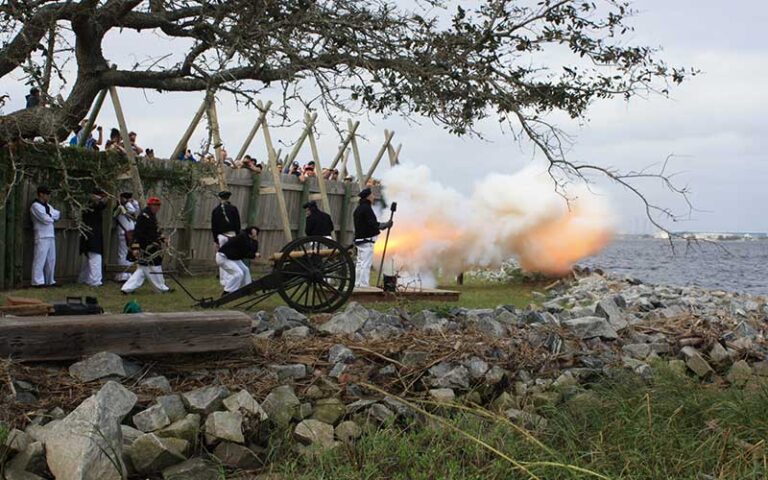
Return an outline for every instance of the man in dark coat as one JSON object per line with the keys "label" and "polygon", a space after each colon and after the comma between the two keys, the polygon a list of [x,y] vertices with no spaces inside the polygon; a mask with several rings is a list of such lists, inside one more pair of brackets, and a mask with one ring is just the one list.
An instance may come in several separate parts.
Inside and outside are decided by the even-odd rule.
{"label": "man in dark coat", "polygon": [[331,217],[328,213],[321,211],[315,201],[311,201],[304,204],[303,207],[306,212],[306,219],[305,232],[307,236],[323,236],[328,238],[332,238],[332,234],[334,230],[334,225]]}
{"label": "man in dark coat", "polygon": [[365,188],[359,193],[360,201],[358,206],[353,213],[355,233],[354,243],[357,249],[356,272],[356,277],[355,286],[368,287],[369,283],[374,251],[374,245],[380,232],[392,226],[392,222],[379,223],[373,210],[372,205],[374,198],[371,188]]}
{"label": "man in dark coat", "polygon": [[[240,233],[241,225],[240,217],[238,209],[229,202],[232,193],[228,191],[223,191],[218,194],[220,201],[220,205],[213,210],[211,216],[211,228],[216,251],[223,247],[229,239],[233,238]],[[222,287],[226,288],[227,278],[227,272],[220,268],[219,273],[219,277]]]}
{"label": "man in dark coat", "polygon": [[128,294],[133,292],[141,286],[147,278],[154,288],[161,293],[172,291],[165,283],[162,273],[163,247],[166,241],[161,232],[157,218],[157,214],[161,206],[161,200],[156,197],[150,197],[147,202],[147,207],[142,211],[137,220],[134,232],[134,242],[131,246],[132,255],[136,259],[138,264],[136,270],[124,284],[121,289],[123,293]]}
{"label": "man in dark coat", "polygon": [[77,282],[93,287],[100,287],[102,283],[102,261],[104,248],[103,235],[103,220],[107,199],[106,192],[99,188],[95,188],[92,192],[90,200],[82,214],[83,231],[80,236],[80,254],[85,255]]}
{"label": "man in dark coat", "polygon": [[248,268],[243,261],[245,259],[252,259],[258,257],[258,241],[259,229],[256,227],[248,227],[220,248],[216,255],[216,262],[221,271],[225,272],[227,281],[224,285],[224,294],[231,293],[251,283],[252,279]]}

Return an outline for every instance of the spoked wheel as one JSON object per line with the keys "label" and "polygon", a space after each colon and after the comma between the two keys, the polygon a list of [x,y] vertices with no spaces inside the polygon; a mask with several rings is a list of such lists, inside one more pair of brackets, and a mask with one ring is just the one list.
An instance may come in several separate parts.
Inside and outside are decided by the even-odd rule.
{"label": "spoked wheel", "polygon": [[347,249],[334,240],[319,236],[312,236],[298,239],[291,242],[283,248],[282,255],[275,265],[275,271],[279,273],[281,280],[278,293],[289,306],[300,312],[307,313],[333,312],[343,306],[351,297],[355,280],[355,265]]}

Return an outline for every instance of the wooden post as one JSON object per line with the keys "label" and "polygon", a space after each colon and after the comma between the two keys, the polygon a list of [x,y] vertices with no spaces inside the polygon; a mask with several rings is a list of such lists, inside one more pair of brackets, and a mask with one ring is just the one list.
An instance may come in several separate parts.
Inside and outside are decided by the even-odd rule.
{"label": "wooden post", "polygon": [[332,162],[329,168],[333,170],[341,159],[349,144],[354,137],[359,126],[360,122],[357,121],[352,124],[347,136],[340,146],[336,156]]}
{"label": "wooden post", "polygon": [[257,224],[258,216],[258,211],[260,192],[261,178],[261,174],[254,173],[252,176],[252,181],[253,181],[250,193],[248,207],[248,226],[254,226]]}
{"label": "wooden post", "polygon": [[219,126],[216,107],[216,101],[213,95],[211,95],[208,107],[208,118],[214,145],[214,149],[217,166],[217,174],[219,187],[219,191],[223,191],[227,190],[227,180],[224,162],[225,160],[222,156],[222,142],[220,134]]}
{"label": "wooden post", "polygon": [[306,235],[306,215],[302,206],[309,201],[310,185],[309,179],[305,179],[304,184],[303,182],[299,206],[297,216],[298,214],[298,220],[297,237],[302,237]]}
{"label": "wooden post", "polygon": [[78,139],[78,147],[84,147],[92,129],[98,115],[103,105],[106,96],[107,90],[105,89],[100,92],[97,97],[91,112],[82,131],[84,132],[82,136]]}
{"label": "wooden post", "polygon": [[[365,187],[362,169],[361,159],[356,137],[354,134],[351,139],[352,150],[355,163],[356,175],[358,183],[361,189]],[[348,125],[351,131],[352,130],[353,124],[351,119],[348,119]]]}
{"label": "wooden post", "polygon": [[[290,242],[293,238],[288,215],[286,202],[282,186],[281,177],[281,173],[277,171],[276,164],[276,157],[266,117],[262,123],[262,128],[267,148],[269,165],[272,172],[274,186],[277,197],[279,210],[286,242]],[[263,108],[260,100],[258,103],[259,108]]]}
{"label": "wooden post", "polygon": [[170,157],[170,160],[177,160],[181,153],[188,148],[188,143],[191,137],[206,111],[208,103],[208,94],[207,94],[196,113]]}
{"label": "wooden post", "polygon": [[372,178],[373,174],[377,167],[387,148],[391,145],[391,141],[395,133],[385,130],[385,141],[374,160],[365,178],[365,184]]}
{"label": "wooden post", "polygon": [[396,149],[390,143],[387,149],[390,162],[390,166],[393,167],[399,164],[399,156],[402,148],[402,144],[399,144]]}
{"label": "wooden post", "polygon": [[[6,267],[6,221],[7,205],[0,205],[0,241],[0,266],[0,290],[4,290],[6,282],[5,265]],[[6,185],[11,184],[7,180],[6,175],[7,175],[5,167],[0,167],[0,176]]]}
{"label": "wooden post", "polygon": [[351,183],[346,182],[344,185],[344,194],[343,201],[341,209],[339,227],[339,233],[337,237],[338,241],[343,245],[345,245],[344,241],[347,237],[346,231],[347,229],[350,205],[351,201]]}
{"label": "wooden post", "polygon": [[[194,233],[194,222],[196,214],[196,208],[197,204],[196,200],[196,196],[193,192],[189,192],[186,196],[184,210],[184,234],[180,239],[180,249],[184,259],[187,263],[187,268],[194,254],[192,246],[193,242],[192,241]],[[177,262],[181,261],[181,259],[177,257]],[[177,265],[177,270],[179,266]]]}
{"label": "wooden post", "polygon": [[[316,176],[321,196],[321,200],[324,211],[330,215],[331,211],[330,208],[330,204],[327,193],[327,187],[322,174],[322,170],[320,158],[318,151],[314,134],[310,128],[309,137],[310,146],[315,165]],[[316,114],[311,118],[307,112],[305,115],[305,121],[308,126],[313,125],[317,116]]]}
{"label": "wooden post", "polygon": [[259,117],[246,138],[246,139],[239,152],[235,159],[240,161],[245,155],[247,150],[252,142],[253,139],[266,118],[266,116],[272,105],[272,101],[270,101],[260,110],[261,112]]}
{"label": "wooden post", "polygon": [[135,154],[128,136],[129,133],[121,105],[116,87],[113,86],[109,88],[111,97],[123,140],[123,146],[126,151],[129,161],[130,174],[133,186],[134,192],[141,204],[145,204],[145,194],[142,183]]}
{"label": "wooden post", "polygon": [[342,161],[342,166],[339,177],[342,178],[342,182],[347,176],[348,171],[347,170],[347,164],[350,152],[350,151],[351,150],[347,149],[344,154],[343,163]]}
{"label": "wooden post", "polygon": [[292,150],[289,154],[284,163],[286,165],[291,164],[296,158],[304,142],[311,131],[317,118],[317,114],[315,113],[310,117],[307,112],[305,115],[305,127],[302,132],[299,138],[295,144]]}

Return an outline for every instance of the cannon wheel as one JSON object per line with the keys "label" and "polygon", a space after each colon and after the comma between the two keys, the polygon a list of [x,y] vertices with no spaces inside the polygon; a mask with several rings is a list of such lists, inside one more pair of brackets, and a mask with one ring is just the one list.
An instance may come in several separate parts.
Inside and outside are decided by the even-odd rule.
{"label": "cannon wheel", "polygon": [[335,311],[344,305],[352,295],[355,279],[355,265],[347,249],[333,239],[317,236],[298,238],[286,245],[282,250],[282,254],[275,265],[275,270],[280,276],[280,285],[277,292],[289,306],[303,313],[319,313]]}

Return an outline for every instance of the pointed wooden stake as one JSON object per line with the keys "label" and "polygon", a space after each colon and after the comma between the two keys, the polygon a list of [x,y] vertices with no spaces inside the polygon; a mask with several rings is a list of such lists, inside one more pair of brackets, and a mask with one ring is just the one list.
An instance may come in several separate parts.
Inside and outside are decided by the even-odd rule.
{"label": "pointed wooden stake", "polygon": [[246,153],[259,129],[262,125],[266,118],[266,116],[272,105],[272,101],[270,101],[260,110],[261,112],[259,117],[246,138],[238,154],[235,158],[237,161],[242,160]]}
{"label": "pointed wooden stake", "polygon": [[112,86],[109,89],[115,112],[117,118],[123,141],[123,145],[129,160],[130,174],[133,186],[134,193],[142,205],[145,201],[145,194],[139,171],[136,157],[129,139],[129,133],[121,105],[116,87]]}
{"label": "pointed wooden stake", "polygon": [[391,141],[395,133],[388,130],[385,130],[385,141],[374,160],[366,176],[363,184],[367,184],[372,177],[379,163],[385,152],[391,144]]}
{"label": "pointed wooden stake", "polygon": [[206,111],[208,106],[208,95],[206,95],[195,115],[181,138],[175,148],[170,157],[170,160],[177,160],[182,153],[188,148],[188,143],[191,137]]}

